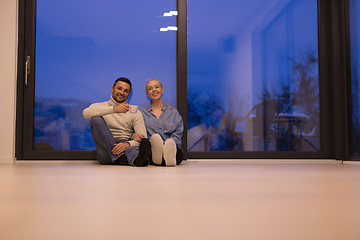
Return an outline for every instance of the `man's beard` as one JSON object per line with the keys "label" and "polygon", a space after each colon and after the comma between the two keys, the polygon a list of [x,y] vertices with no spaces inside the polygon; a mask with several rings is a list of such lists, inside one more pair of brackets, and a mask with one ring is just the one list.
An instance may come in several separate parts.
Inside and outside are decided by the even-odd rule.
{"label": "man's beard", "polygon": [[124,96],[120,97],[124,100],[121,101],[118,96],[113,94],[112,96],[115,101],[119,103],[123,103],[127,100],[126,99]]}

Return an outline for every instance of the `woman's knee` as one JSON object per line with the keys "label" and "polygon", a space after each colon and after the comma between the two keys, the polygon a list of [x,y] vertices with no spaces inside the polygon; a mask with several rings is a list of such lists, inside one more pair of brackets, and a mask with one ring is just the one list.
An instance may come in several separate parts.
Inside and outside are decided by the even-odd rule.
{"label": "woman's knee", "polygon": [[167,142],[171,142],[171,144],[175,144],[176,147],[176,142],[173,140],[175,139],[169,138],[167,140],[166,138],[165,144]]}
{"label": "woman's knee", "polygon": [[162,139],[160,135],[156,133],[152,135],[151,134],[150,140],[153,139]]}

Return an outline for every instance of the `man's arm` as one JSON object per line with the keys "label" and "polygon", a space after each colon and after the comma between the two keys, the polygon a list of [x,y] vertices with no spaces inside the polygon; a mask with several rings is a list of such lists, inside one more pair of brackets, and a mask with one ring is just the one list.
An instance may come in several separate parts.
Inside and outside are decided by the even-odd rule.
{"label": "man's arm", "polygon": [[86,119],[90,119],[93,117],[98,116],[102,116],[113,113],[113,107],[110,105],[105,105],[105,103],[95,103],[93,104],[92,104],[87,108],[83,110],[83,117]]}
{"label": "man's arm", "polygon": [[[147,136],[147,134],[143,117],[140,111],[138,109],[137,111],[134,115],[133,120],[133,124],[134,132],[140,134],[144,136]],[[127,142],[131,145],[129,146],[138,146],[139,144],[140,143],[135,140],[131,140]]]}
{"label": "man's arm", "polygon": [[87,108],[83,110],[83,117],[87,119],[91,119],[92,117],[99,116],[103,116],[108,114],[117,113],[126,113],[129,109],[129,105],[127,104],[120,104],[117,106],[111,106],[105,102],[103,103],[96,103],[92,104]]}
{"label": "man's arm", "polygon": [[146,137],[145,136],[139,133],[135,133],[132,135],[132,139],[138,142],[140,142],[142,138]]}
{"label": "man's arm", "polygon": [[112,152],[114,155],[118,155],[122,152],[123,152],[130,147],[130,143],[126,142],[122,142],[120,143],[114,144],[114,149],[113,147]]}

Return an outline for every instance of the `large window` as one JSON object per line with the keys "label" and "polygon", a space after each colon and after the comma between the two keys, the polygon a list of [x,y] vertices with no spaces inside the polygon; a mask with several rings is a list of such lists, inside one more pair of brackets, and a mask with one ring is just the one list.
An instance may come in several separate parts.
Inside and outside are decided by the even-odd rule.
{"label": "large window", "polygon": [[115,79],[122,76],[127,77],[132,81],[134,90],[129,103],[142,106],[149,104],[145,91],[145,82],[151,78],[157,78],[162,81],[165,89],[164,100],[172,106],[176,106],[176,30],[172,27],[176,26],[176,1],[163,0],[159,1],[126,1],[112,0],[106,1],[90,0],[85,2],[68,0],[59,1],[51,0],[36,0],[36,11],[35,101],[34,120],[34,150],[95,150],[90,131],[89,122],[82,117],[82,110],[92,103],[110,100],[111,92],[111,87]]}
{"label": "large window", "polygon": [[[324,158],[333,156],[333,149],[340,156],[344,149],[334,139],[344,142],[343,130],[336,127],[345,125],[335,115],[346,103],[333,100],[343,91],[337,86],[343,83],[344,70],[337,64],[343,53],[337,29],[343,16],[337,6],[342,6],[343,2],[319,0],[257,0],[251,1],[221,0],[182,0],[136,1],[114,0],[103,1],[91,0],[84,2],[65,0],[19,0],[19,66],[16,156],[20,159],[94,159],[95,153],[88,120],[83,118],[81,111],[92,103],[108,101],[111,95],[111,87],[115,79],[122,76],[130,78],[133,84],[133,91],[128,103],[142,106],[149,105],[145,92],[145,82],[152,77],[162,81],[165,89],[164,98],[167,104],[177,107],[184,121],[183,147],[187,158]],[[356,68],[353,67],[353,118],[358,119],[357,112]],[[352,62],[356,61],[356,40],[352,40]],[[352,39],[356,39],[357,24],[352,23]],[[360,134],[353,133],[355,154],[356,139]],[[353,121],[355,130],[359,123]]]}
{"label": "large window", "polygon": [[316,152],[320,151],[319,79],[318,62],[317,0],[288,0],[224,1],[188,0],[188,34],[187,67],[188,71],[187,132],[188,152],[219,151],[289,151]]}
{"label": "large window", "polygon": [[352,109],[352,122],[351,130],[351,154],[356,156],[360,156],[360,94],[359,96],[360,88],[360,68],[360,50],[359,46],[360,40],[359,36],[360,32],[360,0],[350,0],[350,17],[351,57],[351,75]]}

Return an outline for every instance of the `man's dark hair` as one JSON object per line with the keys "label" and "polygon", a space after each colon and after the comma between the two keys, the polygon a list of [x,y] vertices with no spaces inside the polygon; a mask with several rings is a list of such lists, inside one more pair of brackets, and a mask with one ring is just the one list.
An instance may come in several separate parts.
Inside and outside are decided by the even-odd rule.
{"label": "man's dark hair", "polygon": [[132,88],[132,84],[131,81],[127,78],[123,77],[119,77],[121,78],[116,79],[113,85],[114,88],[116,84],[116,83],[120,81],[127,83],[130,85],[130,92]]}

